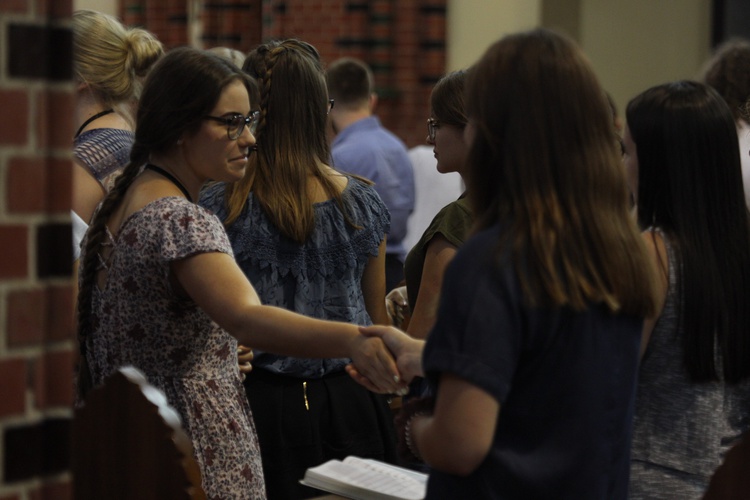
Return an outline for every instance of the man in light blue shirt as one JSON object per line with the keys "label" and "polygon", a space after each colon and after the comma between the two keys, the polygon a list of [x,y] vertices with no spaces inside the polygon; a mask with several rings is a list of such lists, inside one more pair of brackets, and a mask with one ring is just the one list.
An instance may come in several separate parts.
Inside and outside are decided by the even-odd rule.
{"label": "man in light blue shirt", "polygon": [[391,229],[386,242],[386,291],[392,290],[403,278],[403,263],[408,249],[402,244],[407,232],[407,221],[414,208],[415,192],[413,168],[405,144],[392,133],[384,128],[373,112],[378,99],[373,90],[373,79],[371,69],[363,62],[353,58],[342,58],[332,63],[327,70],[329,97],[333,98],[335,103],[329,114],[333,130],[337,134],[331,145],[333,166],[338,170],[358,175],[373,181],[376,190],[391,214]]}

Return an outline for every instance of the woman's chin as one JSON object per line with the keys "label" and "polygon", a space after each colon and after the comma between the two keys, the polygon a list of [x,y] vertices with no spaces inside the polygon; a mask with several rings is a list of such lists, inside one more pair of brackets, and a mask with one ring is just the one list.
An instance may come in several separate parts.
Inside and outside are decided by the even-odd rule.
{"label": "woman's chin", "polygon": [[230,166],[226,173],[226,179],[223,180],[226,182],[236,182],[242,179],[246,173],[247,167],[247,161],[240,165],[236,162]]}

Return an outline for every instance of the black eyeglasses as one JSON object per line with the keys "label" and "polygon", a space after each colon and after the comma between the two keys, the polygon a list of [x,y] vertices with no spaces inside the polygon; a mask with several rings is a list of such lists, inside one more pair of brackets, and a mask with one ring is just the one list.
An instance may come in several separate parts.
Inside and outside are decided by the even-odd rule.
{"label": "black eyeglasses", "polygon": [[331,97],[328,101],[328,108],[327,113],[331,113],[330,112],[334,107],[335,100],[332,98]]}
{"label": "black eyeglasses", "polygon": [[436,135],[436,131],[440,126],[438,120],[434,118],[430,118],[427,120],[427,124],[428,136],[429,140],[434,142]]}
{"label": "black eyeglasses", "polygon": [[229,140],[237,140],[241,135],[245,126],[247,126],[251,134],[255,134],[260,118],[260,112],[258,111],[252,112],[246,117],[240,114],[235,114],[230,116],[222,117],[206,116],[203,118],[208,119],[224,124],[227,128],[227,132]]}

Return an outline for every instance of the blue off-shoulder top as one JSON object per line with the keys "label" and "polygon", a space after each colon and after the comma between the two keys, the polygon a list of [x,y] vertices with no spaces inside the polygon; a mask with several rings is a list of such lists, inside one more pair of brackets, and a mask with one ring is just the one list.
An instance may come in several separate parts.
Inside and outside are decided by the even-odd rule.
{"label": "blue off-shoulder top", "polygon": [[[279,233],[251,192],[241,215],[226,228],[237,262],[256,290],[263,304],[281,307],[311,317],[369,326],[373,322],[366,310],[361,281],[368,258],[377,255],[380,244],[390,228],[390,214],[378,194],[371,185],[350,176],[342,195],[348,217],[360,230],[349,224],[335,201],[331,200],[314,204],[315,228],[307,242],[300,244]],[[314,359],[285,357],[255,350],[254,368],[302,378],[319,378],[327,374],[343,370],[349,359]],[[217,183],[207,187],[201,195],[200,204],[213,212],[222,220],[226,220],[225,184]]]}

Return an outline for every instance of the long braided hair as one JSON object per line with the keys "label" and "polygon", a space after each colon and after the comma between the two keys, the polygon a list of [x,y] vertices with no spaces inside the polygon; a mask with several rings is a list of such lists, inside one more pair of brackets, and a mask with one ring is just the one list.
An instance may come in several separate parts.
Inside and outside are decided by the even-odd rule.
{"label": "long braided hair", "polygon": [[282,41],[273,41],[259,46],[249,54],[242,69],[256,79],[260,88],[260,120],[256,136],[258,153],[250,158],[246,175],[241,181],[227,186],[226,197],[228,212],[225,224],[229,225],[241,215],[251,190],[267,215],[280,232],[294,241],[304,244],[314,229],[314,214],[313,201],[307,190],[311,175],[317,179],[329,197],[333,199],[351,227],[360,228],[351,221],[336,184],[322,165],[330,162],[330,151],[326,134],[328,94],[319,54],[311,44],[295,39],[289,39]]}
{"label": "long braided hair", "polygon": [[210,113],[225,87],[230,83],[238,80],[244,83],[250,94],[252,89],[250,78],[232,64],[218,56],[199,50],[185,47],[172,50],[157,63],[147,78],[137,112],[135,139],[128,164],[96,212],[85,237],[79,273],[78,318],[78,340],[82,356],[77,381],[78,398],[81,402],[93,384],[86,354],[97,325],[96,313],[92,309],[92,302],[97,273],[100,268],[99,253],[106,236],[106,223],[121,202],[126,192],[140,173],[152,154],[166,154],[182,137],[196,132],[201,125],[204,116]]}

